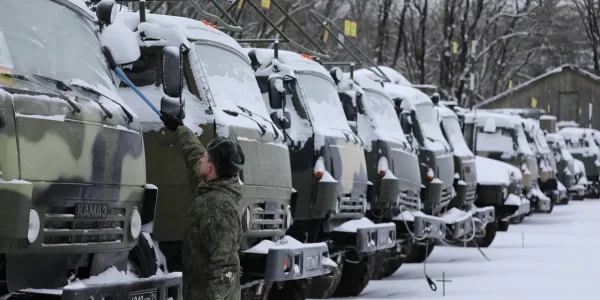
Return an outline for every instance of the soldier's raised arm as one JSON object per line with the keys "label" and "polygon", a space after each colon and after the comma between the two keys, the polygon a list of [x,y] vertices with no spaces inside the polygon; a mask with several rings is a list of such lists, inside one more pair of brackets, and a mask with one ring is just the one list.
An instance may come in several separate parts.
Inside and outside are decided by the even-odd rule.
{"label": "soldier's raised arm", "polygon": [[184,126],[179,126],[177,129],[177,135],[182,148],[182,154],[184,158],[188,172],[189,179],[192,189],[198,186],[199,183],[204,180],[200,173],[200,161],[206,150],[197,137],[188,127]]}

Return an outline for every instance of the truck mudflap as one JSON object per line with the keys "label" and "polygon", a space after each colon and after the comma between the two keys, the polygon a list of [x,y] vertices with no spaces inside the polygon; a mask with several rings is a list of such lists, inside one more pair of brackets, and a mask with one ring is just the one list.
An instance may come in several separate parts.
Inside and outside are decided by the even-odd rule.
{"label": "truck mudflap", "polygon": [[364,217],[360,219],[347,221],[339,226],[335,227],[332,233],[332,237],[334,242],[337,247],[355,250],[358,253],[368,253],[395,247],[396,243],[396,223],[384,223],[376,224]]}
{"label": "truck mudflap", "polygon": [[494,221],[496,217],[495,210],[496,209],[492,206],[481,207],[477,207],[473,205],[470,211],[474,217],[481,221],[483,225],[484,226]]}
{"label": "truck mudflap", "polygon": [[61,289],[49,290],[45,290],[27,289],[16,292],[6,299],[21,299],[25,298],[36,299],[43,297],[43,299],[70,300],[106,299],[117,300],[182,300],[182,272],[174,272],[161,276],[155,276],[148,278],[116,281],[108,283],[73,283]]}
{"label": "truck mudflap", "polygon": [[254,280],[257,279],[274,282],[295,280],[315,277],[327,274],[331,272],[322,264],[329,256],[328,248],[326,243],[303,243],[290,236],[285,236],[277,242],[266,240],[247,250],[243,251],[244,255],[242,259],[241,264],[244,273],[243,277],[251,276]]}
{"label": "truck mudflap", "polygon": [[396,223],[396,227],[399,235],[405,235],[409,231],[412,237],[420,240],[429,239],[433,239],[440,240],[444,238],[446,234],[446,224],[443,219],[426,214],[420,211],[413,211],[406,210],[391,219]]}
{"label": "truck mudflap", "polygon": [[447,229],[448,233],[448,237],[450,237],[453,239],[459,239],[467,235],[472,235],[475,229],[475,227],[472,213],[470,212],[463,211],[457,208],[453,208],[441,215],[441,219],[443,219],[446,224]]}

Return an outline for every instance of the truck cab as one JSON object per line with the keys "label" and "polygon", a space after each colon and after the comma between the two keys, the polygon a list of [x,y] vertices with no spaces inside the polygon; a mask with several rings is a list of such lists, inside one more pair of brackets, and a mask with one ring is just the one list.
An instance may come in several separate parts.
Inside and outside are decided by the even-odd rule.
{"label": "truck cab", "polygon": [[574,158],[580,160],[584,165],[588,183],[585,197],[597,198],[600,193],[600,184],[599,180],[600,168],[600,148],[596,142],[595,137],[598,133],[591,129],[576,127],[563,127],[558,132],[564,139],[566,147]]}
{"label": "truck cab", "polygon": [[[240,259],[243,271],[240,278],[243,298],[266,294],[271,282],[286,283],[329,273],[322,265],[328,254],[325,243],[301,244],[309,240],[298,241],[285,234],[293,224],[291,201],[294,191],[287,146],[283,132],[271,121],[265,107],[248,58],[235,40],[207,23],[185,18],[164,15],[144,14],[145,22],[140,22],[141,17],[139,12],[119,12],[116,20],[137,36],[140,55],[133,63],[123,66],[124,71],[154,105],[172,109],[206,146],[215,137],[225,137],[238,143],[245,154],[246,162],[239,178],[243,186],[243,197],[238,208],[241,217],[242,233],[240,241]],[[187,172],[176,135],[165,128],[158,116],[148,105],[136,98],[135,91],[121,82],[119,93],[141,118],[148,181],[157,185],[160,191],[153,236],[167,260],[158,262],[159,268],[174,271],[181,270],[181,249],[187,212],[192,200],[192,188],[188,183]]]}
{"label": "truck cab", "polygon": [[292,184],[297,191],[292,198],[292,209],[295,221],[289,234],[309,240],[328,243],[330,255],[338,264],[338,269],[333,271],[339,273],[343,263],[343,271],[338,277],[314,278],[311,285],[309,297],[356,296],[361,292],[368,282],[373,265],[374,253],[394,246],[396,229],[393,223],[375,224],[364,216],[368,208],[367,195],[369,187],[373,185],[368,178],[363,142],[352,130],[347,122],[334,79],[325,68],[307,56],[288,51],[256,48],[244,48],[254,65],[256,78],[264,98],[264,102],[274,122],[280,124],[287,139],[292,173]]}
{"label": "truck cab", "polygon": [[557,133],[546,133],[545,137],[549,147],[551,150],[555,158],[557,166],[557,177],[559,181],[564,184],[570,198],[579,200],[583,200],[585,193],[585,186],[580,181],[583,177],[581,173],[576,172],[575,161],[573,157],[567,148],[564,138]]}

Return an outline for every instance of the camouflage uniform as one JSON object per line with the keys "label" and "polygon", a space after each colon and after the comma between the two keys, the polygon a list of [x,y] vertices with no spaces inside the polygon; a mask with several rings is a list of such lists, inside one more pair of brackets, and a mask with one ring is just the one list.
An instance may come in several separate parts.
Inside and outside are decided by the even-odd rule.
{"label": "camouflage uniform", "polygon": [[188,128],[184,126],[179,126],[176,132],[181,144],[191,186],[195,187],[193,191],[194,199],[190,207],[185,223],[186,224],[183,243],[183,300],[195,300],[240,299],[241,295],[239,278],[240,264],[238,253],[240,234],[239,214],[237,208],[238,204],[242,197],[242,187],[237,175],[230,178],[224,178],[207,182],[199,175],[200,159],[206,151],[194,133]]}

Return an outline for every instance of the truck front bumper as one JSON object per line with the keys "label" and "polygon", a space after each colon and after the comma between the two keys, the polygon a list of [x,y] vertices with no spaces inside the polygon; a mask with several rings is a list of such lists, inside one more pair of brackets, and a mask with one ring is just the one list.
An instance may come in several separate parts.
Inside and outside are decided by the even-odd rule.
{"label": "truck front bumper", "polygon": [[327,274],[329,270],[323,266],[323,261],[329,257],[328,249],[326,243],[302,243],[289,236],[285,236],[276,243],[268,240],[263,241],[254,247],[244,251],[243,257],[241,263],[243,271],[243,281],[250,277],[254,280],[275,281],[286,281],[310,278]]}
{"label": "truck front bumper", "polygon": [[133,279],[129,281],[122,280],[108,283],[95,284],[83,283],[74,283],[61,289],[47,290],[26,289],[15,293],[7,299],[16,298],[20,298],[23,296],[31,296],[32,300],[41,297],[44,299],[69,300],[105,299],[118,300],[165,300],[169,299],[176,300],[182,300],[182,272],[174,272],[167,275],[163,276],[140,279]]}
{"label": "truck front bumper", "polygon": [[427,239],[442,240],[446,234],[446,224],[443,219],[426,214],[420,211],[403,211],[403,212],[391,219],[396,223],[397,230],[399,235],[405,235],[410,232],[412,237],[420,240]]}
{"label": "truck front bumper", "polygon": [[456,208],[452,208],[440,216],[445,222],[448,231],[446,235],[448,239],[459,239],[468,235],[472,235],[475,229],[474,224],[473,215],[469,212],[462,211]]}
{"label": "truck front bumper", "polygon": [[518,208],[514,213],[507,218],[508,219],[515,217],[519,217],[519,216],[528,214],[531,210],[531,204],[529,200],[523,197],[520,197],[510,193],[504,203],[505,206],[517,206]]}
{"label": "truck front bumper", "polygon": [[364,217],[360,219],[348,221],[335,228],[332,233],[332,237],[336,247],[344,249],[350,249],[354,250],[358,253],[369,253],[394,247],[396,243],[396,225],[393,223],[386,223],[376,224]]}

